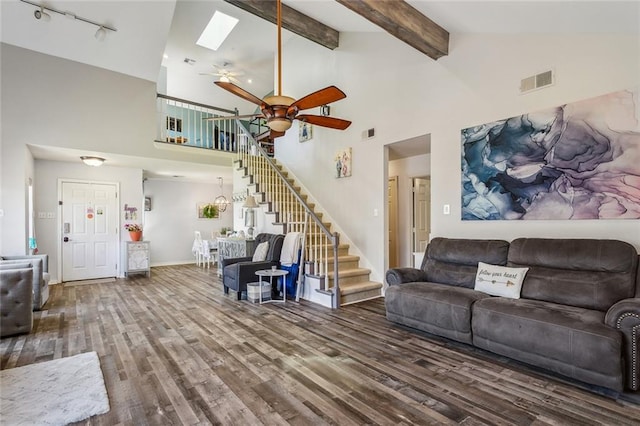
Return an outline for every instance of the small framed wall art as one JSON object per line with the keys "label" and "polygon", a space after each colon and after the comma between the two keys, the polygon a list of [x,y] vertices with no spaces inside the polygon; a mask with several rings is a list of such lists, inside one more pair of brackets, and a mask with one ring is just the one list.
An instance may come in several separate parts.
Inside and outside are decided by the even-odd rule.
{"label": "small framed wall art", "polygon": [[218,206],[212,203],[206,202],[197,203],[197,215],[198,219],[218,219],[220,212]]}
{"label": "small framed wall art", "polygon": [[350,177],[352,173],[352,148],[351,147],[337,151],[334,159],[335,163],[336,176],[337,178]]}
{"label": "small framed wall art", "polygon": [[313,135],[313,126],[310,124],[306,122],[301,121],[299,125],[299,142],[304,142],[312,139]]}

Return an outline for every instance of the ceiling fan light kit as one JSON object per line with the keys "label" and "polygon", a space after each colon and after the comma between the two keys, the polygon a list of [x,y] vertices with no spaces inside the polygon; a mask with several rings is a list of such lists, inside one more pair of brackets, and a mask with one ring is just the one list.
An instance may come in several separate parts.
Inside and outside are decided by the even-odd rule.
{"label": "ceiling fan light kit", "polygon": [[[277,48],[278,56],[277,61],[278,81],[277,94],[261,99],[229,81],[216,81],[215,84],[239,97],[260,107],[261,114],[250,115],[256,118],[261,117],[265,119],[271,131],[271,138],[282,136],[284,132],[291,127],[292,121],[296,119],[320,126],[336,129],[344,130],[350,126],[350,121],[332,117],[328,117],[329,109],[328,104],[346,98],[346,94],[333,85],[312,93],[297,100],[281,94],[282,69],[281,32],[282,27],[281,20],[281,0],[277,0]],[[322,115],[297,114],[301,111],[322,106]],[[208,119],[214,120],[234,118],[235,117],[216,117]]]}

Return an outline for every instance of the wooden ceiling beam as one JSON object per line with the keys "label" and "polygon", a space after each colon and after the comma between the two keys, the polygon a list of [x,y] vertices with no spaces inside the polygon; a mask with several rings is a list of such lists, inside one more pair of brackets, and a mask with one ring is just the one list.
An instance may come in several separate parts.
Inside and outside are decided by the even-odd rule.
{"label": "wooden ceiling beam", "polygon": [[444,29],[403,0],[335,0],[339,3],[385,30],[392,35],[432,58],[437,59],[448,54],[449,33]]}
{"label": "wooden ceiling beam", "polygon": [[[311,18],[282,3],[282,27],[292,32],[332,50],[339,46],[339,32],[336,30],[318,21]],[[275,24],[276,22],[276,0],[225,0],[225,1],[250,13]]]}

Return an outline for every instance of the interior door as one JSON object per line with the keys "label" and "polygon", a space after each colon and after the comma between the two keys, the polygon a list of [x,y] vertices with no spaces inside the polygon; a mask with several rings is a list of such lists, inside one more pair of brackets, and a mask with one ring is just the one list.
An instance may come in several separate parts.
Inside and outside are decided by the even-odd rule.
{"label": "interior door", "polygon": [[388,262],[390,268],[399,267],[398,236],[398,176],[388,178],[388,198],[389,226],[388,232],[389,250],[389,257]]}
{"label": "interior door", "polygon": [[62,281],[69,281],[110,277],[115,277],[117,273],[118,235],[117,212],[118,212],[117,185],[108,183],[62,182],[62,257],[63,261],[62,274]]}
{"label": "interior door", "polygon": [[430,228],[430,178],[414,178],[413,183],[413,212],[414,234],[413,238],[414,242],[414,252],[424,253],[429,240]]}

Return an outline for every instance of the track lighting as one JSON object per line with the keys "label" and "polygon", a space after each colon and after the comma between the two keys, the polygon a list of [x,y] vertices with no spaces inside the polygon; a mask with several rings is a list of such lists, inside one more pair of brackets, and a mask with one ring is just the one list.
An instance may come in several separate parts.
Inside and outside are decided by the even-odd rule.
{"label": "track lighting", "polygon": [[44,21],[50,21],[51,17],[49,14],[44,11],[43,7],[39,8],[41,9],[36,9],[34,12],[34,17],[39,20],[41,19]]}
{"label": "track lighting", "polygon": [[65,16],[71,20],[78,20],[99,27],[95,34],[95,38],[100,41],[104,40],[108,30],[114,32],[118,31],[116,29],[107,25],[98,23],[89,19],[78,16],[71,12],[58,10],[51,7],[42,5],[28,0],[20,0],[21,2],[29,4],[37,8],[33,14],[36,19],[44,21],[48,21],[51,19],[51,15],[45,11],[51,12]]}
{"label": "track lighting", "polygon": [[104,27],[100,26],[96,32],[94,36],[98,41],[102,41],[105,39],[106,35],[106,29],[105,31]]}

